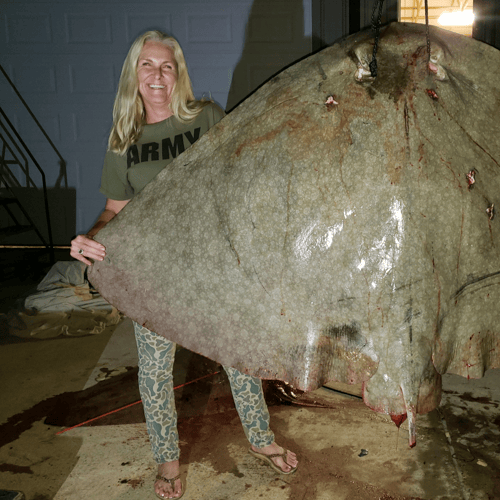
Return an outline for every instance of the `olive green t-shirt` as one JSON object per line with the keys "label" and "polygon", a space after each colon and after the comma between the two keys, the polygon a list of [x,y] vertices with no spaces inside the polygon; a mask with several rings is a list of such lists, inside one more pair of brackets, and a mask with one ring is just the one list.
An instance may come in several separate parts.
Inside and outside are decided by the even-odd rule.
{"label": "olive green t-shirt", "polygon": [[168,164],[197,140],[224,116],[224,111],[214,103],[209,103],[200,113],[192,123],[183,123],[173,116],[161,122],[144,126],[140,139],[128,149],[124,155],[120,155],[114,152],[108,151],[105,156],[101,180],[100,192],[110,199],[115,200],[128,200],[138,193]]}

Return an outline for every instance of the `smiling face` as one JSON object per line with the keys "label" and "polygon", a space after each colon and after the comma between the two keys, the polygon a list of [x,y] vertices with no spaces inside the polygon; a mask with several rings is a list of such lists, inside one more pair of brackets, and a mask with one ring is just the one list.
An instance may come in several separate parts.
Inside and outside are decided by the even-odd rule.
{"label": "smiling face", "polygon": [[154,123],[169,117],[173,114],[170,108],[171,97],[174,86],[177,80],[177,66],[172,49],[161,42],[149,41],[144,44],[138,60],[137,72],[139,87],[139,91],[143,101],[146,113],[146,119],[147,123]]}

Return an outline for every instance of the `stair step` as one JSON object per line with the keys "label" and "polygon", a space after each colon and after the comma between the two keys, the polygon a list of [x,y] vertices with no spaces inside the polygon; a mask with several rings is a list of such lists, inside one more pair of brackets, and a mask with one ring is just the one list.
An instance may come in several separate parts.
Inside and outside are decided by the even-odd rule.
{"label": "stair step", "polygon": [[4,206],[9,204],[18,203],[18,201],[15,197],[11,196],[0,196],[0,206]]}
{"label": "stair step", "polygon": [[0,237],[12,236],[14,235],[21,234],[25,232],[33,230],[33,226],[31,225],[19,225],[17,226],[12,226],[0,229]]}

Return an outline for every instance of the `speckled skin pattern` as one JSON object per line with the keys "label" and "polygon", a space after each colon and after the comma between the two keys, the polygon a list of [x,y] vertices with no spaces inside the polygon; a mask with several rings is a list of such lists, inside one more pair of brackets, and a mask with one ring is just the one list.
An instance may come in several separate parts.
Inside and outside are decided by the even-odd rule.
{"label": "speckled skin pattern", "polygon": [[[176,344],[134,322],[134,329],[139,358],[139,387],[145,415],[148,433],[154,457],[159,464],[180,459],[180,451],[178,443],[177,418],[173,388],[173,377],[172,373],[176,348]],[[251,444],[260,449],[274,443],[274,433],[269,429],[270,417],[263,393],[261,380],[242,373],[231,367],[224,367],[229,380],[236,408],[243,426],[244,433]]]}
{"label": "speckled skin pattern", "polygon": [[[425,26],[395,23],[382,30],[377,56],[378,77],[365,76],[373,46],[373,34],[361,32],[300,62],[273,78],[157,176],[96,238],[106,246],[108,258],[92,267],[89,278],[107,300],[139,323],[195,351],[255,376],[286,381],[308,391],[331,379],[349,383],[363,383],[364,402],[374,410],[410,419],[410,446],[415,443],[415,414],[432,410],[440,403],[441,375],[446,372],[480,378],[486,369],[500,366],[500,215],[491,218],[488,208],[500,209],[500,51],[480,42],[436,28],[430,27],[433,72],[428,71]],[[475,183],[469,185],[466,174],[475,169]]]}

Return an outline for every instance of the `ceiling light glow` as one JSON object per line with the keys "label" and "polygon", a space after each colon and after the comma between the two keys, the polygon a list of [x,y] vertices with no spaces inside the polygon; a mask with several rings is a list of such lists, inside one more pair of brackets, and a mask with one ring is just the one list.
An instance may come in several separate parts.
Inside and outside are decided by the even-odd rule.
{"label": "ceiling light glow", "polygon": [[438,18],[438,23],[443,26],[469,26],[473,24],[474,19],[474,15],[472,10],[465,10],[461,11],[445,12]]}

